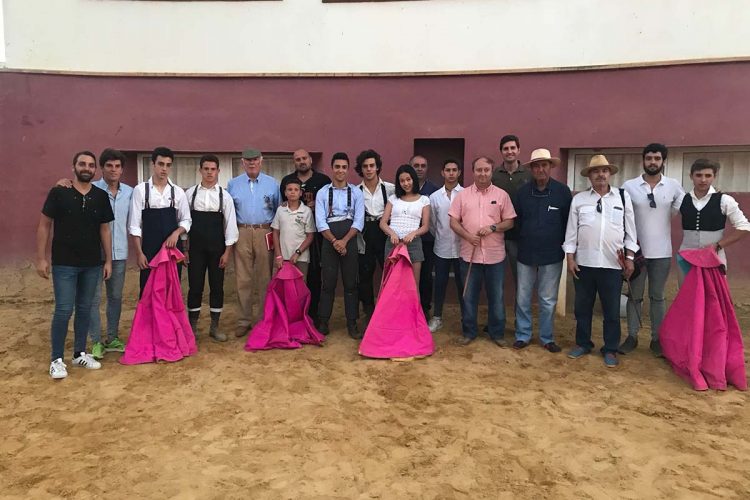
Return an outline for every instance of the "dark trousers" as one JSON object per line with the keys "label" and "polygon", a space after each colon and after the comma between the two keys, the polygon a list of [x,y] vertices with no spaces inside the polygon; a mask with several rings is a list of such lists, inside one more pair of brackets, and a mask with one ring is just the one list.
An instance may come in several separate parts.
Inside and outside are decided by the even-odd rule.
{"label": "dark trousers", "polygon": [[443,259],[435,254],[434,263],[435,271],[434,304],[434,316],[442,317],[443,307],[451,269],[453,270],[458,299],[462,317],[464,314],[464,303],[462,293],[462,287],[460,271],[460,262],[459,258],[449,259]]}
{"label": "dark trousers", "polygon": [[373,277],[378,264],[382,270],[384,265],[384,251],[386,240],[386,235],[379,229],[379,221],[366,221],[363,234],[363,238],[365,243],[365,253],[359,255],[359,299],[362,303],[366,311],[373,308],[375,301]]}
{"label": "dark trousers", "polygon": [[311,299],[308,311],[309,315],[313,318],[317,318],[318,314],[319,302],[321,290],[321,250],[323,239],[320,233],[315,233],[313,242],[309,248],[309,256],[310,256],[306,282],[311,294]]}
{"label": "dark trousers", "polygon": [[622,282],[622,270],[579,266],[578,279],[574,279],[575,291],[576,343],[579,346],[589,350],[593,349],[594,345],[591,339],[592,329],[593,309],[597,293],[600,299],[603,313],[603,331],[604,343],[603,352],[617,352],[620,343],[621,329],[619,313]]}
{"label": "dark trousers", "polygon": [[420,281],[419,288],[421,305],[426,318],[430,317],[429,312],[431,307],[433,292],[433,278],[434,256],[434,240],[425,240],[423,237],[422,243],[424,258],[420,272]]}
{"label": "dark trousers", "polygon": [[[345,315],[348,323],[356,321],[358,317],[358,252],[356,238],[350,238],[346,248],[346,254],[342,256],[334,248],[332,244],[326,240],[323,241],[321,251],[321,290],[318,313],[318,317],[323,320],[329,320],[331,316],[338,277],[340,269],[344,286]],[[333,234],[338,238],[343,237],[351,226],[351,220],[336,222],[330,222],[329,226]]]}
{"label": "dark trousers", "polygon": [[223,307],[224,293],[224,269],[219,268],[219,260],[225,249],[220,247],[210,248],[196,248],[191,246],[189,250],[188,277],[189,288],[187,300],[188,311],[200,311],[205,282],[205,276],[207,271],[210,291],[209,298],[210,312],[221,312]]}

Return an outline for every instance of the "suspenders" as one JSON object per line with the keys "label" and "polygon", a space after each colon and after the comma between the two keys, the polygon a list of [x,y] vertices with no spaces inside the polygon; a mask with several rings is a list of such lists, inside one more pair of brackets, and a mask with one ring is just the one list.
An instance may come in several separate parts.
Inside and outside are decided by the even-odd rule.
{"label": "suspenders", "polygon": [[[333,185],[331,184],[329,188],[328,199],[329,206],[328,213],[328,218],[333,217]],[[351,209],[351,200],[352,196],[351,191],[351,186],[347,186],[347,210]]]}
{"label": "suspenders", "polygon": [[[149,204],[149,200],[150,188],[151,184],[147,181],[145,188],[145,203],[144,207],[145,209],[149,209],[150,208]],[[174,185],[170,184],[171,189],[171,193],[170,208],[174,208],[174,204],[175,194]]]}
{"label": "suspenders", "polygon": [[[387,197],[387,193],[385,185],[382,182],[380,185],[382,197],[383,199],[384,209],[387,204],[388,200]],[[364,191],[364,185],[359,185],[360,189],[363,193]],[[375,217],[365,211],[365,215],[369,217]]]}
{"label": "suspenders", "polygon": [[[221,186],[219,186],[219,207],[218,212],[223,214],[223,190]],[[196,185],[192,196],[190,206],[190,211],[195,210],[194,206],[197,193],[200,185]]]}

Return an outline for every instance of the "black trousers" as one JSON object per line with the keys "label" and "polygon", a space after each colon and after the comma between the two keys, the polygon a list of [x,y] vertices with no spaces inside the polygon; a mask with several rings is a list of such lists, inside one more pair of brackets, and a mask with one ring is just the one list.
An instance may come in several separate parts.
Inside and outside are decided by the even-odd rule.
{"label": "black trousers", "polygon": [[[342,256],[334,248],[332,244],[326,240],[322,241],[321,256],[321,275],[322,279],[318,315],[320,319],[327,320],[331,317],[339,271],[340,269],[344,286],[345,315],[348,322],[356,321],[358,317],[358,252],[356,238],[350,238],[346,248],[346,254]],[[335,222],[329,222],[329,228],[337,239],[342,238],[348,231],[351,226],[351,220]]]}
{"label": "black trousers", "polygon": [[421,305],[426,318],[429,318],[429,312],[431,308],[433,293],[433,279],[434,257],[434,240],[427,241],[423,237],[422,242],[424,258],[420,272],[420,281],[419,288]]}
{"label": "black trousers", "polygon": [[207,272],[210,290],[209,299],[210,312],[222,312],[224,297],[224,269],[219,268],[219,261],[226,248],[213,245],[213,248],[193,245],[189,249],[188,278],[189,288],[187,300],[188,311],[200,311],[205,282]]}
{"label": "black trousers", "polygon": [[359,255],[359,299],[362,303],[365,309],[374,307],[375,299],[373,277],[378,264],[382,270],[384,265],[384,250],[387,237],[379,227],[379,221],[366,221],[364,228],[363,237],[365,244],[365,253]]}
{"label": "black trousers", "polygon": [[[147,282],[150,275],[151,268],[150,267],[144,270],[140,270],[139,283],[140,287],[139,298],[141,297],[145,288]],[[183,264],[177,263],[176,265],[179,279],[181,280],[181,275]]]}
{"label": "black trousers", "polygon": [[317,318],[318,314],[319,302],[321,290],[321,250],[323,239],[320,233],[315,233],[313,242],[309,248],[309,255],[310,257],[307,276],[307,285],[311,295],[310,305],[308,311],[309,315],[313,318]]}

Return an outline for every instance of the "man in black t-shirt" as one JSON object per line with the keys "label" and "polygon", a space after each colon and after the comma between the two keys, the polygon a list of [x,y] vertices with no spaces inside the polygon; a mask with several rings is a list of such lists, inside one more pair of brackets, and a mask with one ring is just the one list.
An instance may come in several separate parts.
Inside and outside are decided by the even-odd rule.
{"label": "man in black t-shirt", "polygon": [[[44,204],[37,232],[37,273],[43,278],[48,279],[51,271],[55,301],[55,307],[51,325],[52,354],[49,373],[54,380],[67,377],[67,368],[62,359],[69,321],[75,306],[73,365],[90,369],[99,369],[102,365],[86,352],[86,342],[95,290],[102,278],[108,279],[111,273],[111,236],[109,224],[114,217],[107,193],[91,184],[96,171],[96,160],[94,154],[85,150],[74,156],[72,169],[75,175],[72,188],[56,187],[51,189]],[[51,269],[46,250],[49,242],[51,228],[53,231],[51,261]]]}
{"label": "man in black t-shirt", "polygon": [[[282,179],[280,189],[281,198],[285,203],[285,188],[289,180],[296,179],[300,182],[303,195],[301,199],[315,214],[315,203],[317,192],[323,187],[331,183],[331,179],[326,175],[315,171],[312,166],[312,159],[309,153],[303,149],[298,149],[292,154],[296,170]],[[311,293],[311,301],[308,313],[313,319],[317,318],[318,307],[321,285],[321,277],[320,256],[322,241],[321,233],[315,233],[315,238],[310,248],[310,258],[306,283]]]}

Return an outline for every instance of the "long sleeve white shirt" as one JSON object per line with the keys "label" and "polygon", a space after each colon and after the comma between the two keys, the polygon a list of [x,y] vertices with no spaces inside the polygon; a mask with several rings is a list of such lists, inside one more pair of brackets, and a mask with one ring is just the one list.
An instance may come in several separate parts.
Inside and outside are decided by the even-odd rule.
{"label": "long sleeve white shirt", "polygon": [[[580,266],[599,268],[622,269],[617,254],[623,247],[634,252],[638,251],[636,228],[632,203],[626,190],[624,194],[624,206],[618,189],[610,186],[610,191],[602,197],[593,188],[579,193],[573,197],[568,220],[563,251],[567,254],[575,254],[576,263]],[[601,206],[601,211],[596,209]]]}
{"label": "long sleeve white shirt", "polygon": [[[190,188],[186,192],[186,196],[189,206],[197,187],[198,190],[195,196],[195,203],[193,208],[197,211],[212,212],[217,212],[219,208],[219,188],[218,183],[209,189],[199,184]],[[231,196],[226,189],[222,189],[223,207],[222,207],[224,223],[225,246],[230,246],[237,242],[239,235],[233,198]]]}
{"label": "long sleeve white shirt", "polygon": [[149,181],[138,184],[134,189],[131,199],[131,204],[129,216],[129,235],[142,237],[142,211],[145,205],[145,190],[148,185],[150,190],[149,195],[149,207],[155,209],[171,207],[171,186],[174,186],[174,206],[177,212],[177,221],[179,226],[184,228],[187,233],[190,229],[191,225],[191,217],[188,202],[184,190],[169,181],[161,193],[153,184]]}
{"label": "long sleeve white shirt", "polygon": [[445,259],[453,259],[459,257],[460,247],[460,238],[450,227],[450,218],[448,214],[452,201],[459,192],[464,189],[458,184],[451,192],[450,199],[444,186],[429,196],[431,210],[430,227],[430,231],[435,238],[434,247],[434,253],[439,257]]}

